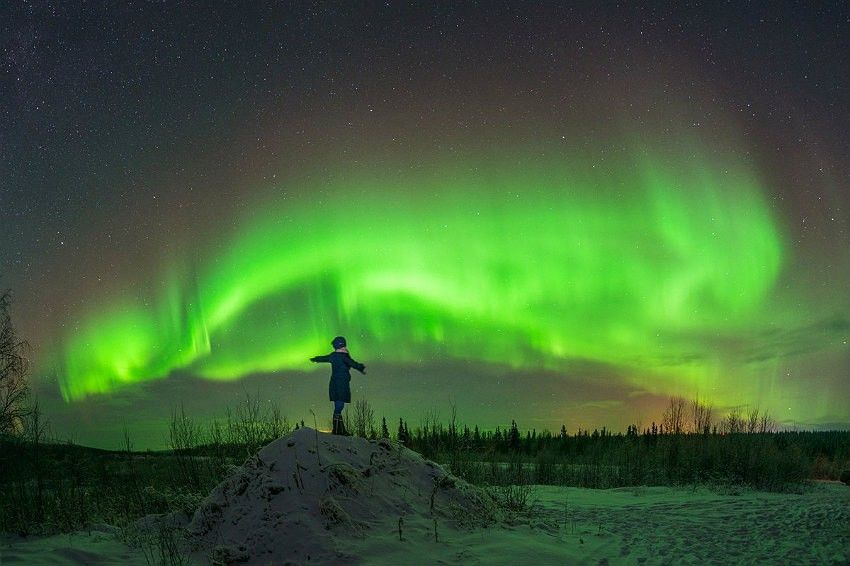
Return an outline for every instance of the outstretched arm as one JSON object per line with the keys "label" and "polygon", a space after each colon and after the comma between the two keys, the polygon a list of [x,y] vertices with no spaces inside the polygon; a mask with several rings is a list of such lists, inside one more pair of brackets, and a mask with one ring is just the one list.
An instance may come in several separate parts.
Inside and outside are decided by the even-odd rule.
{"label": "outstretched arm", "polygon": [[310,358],[310,362],[311,361],[315,363],[324,362],[329,362],[330,360],[330,356],[328,355],[319,355],[321,356],[317,356]]}
{"label": "outstretched arm", "polygon": [[356,361],[349,356],[345,356],[345,361],[348,366],[358,370],[365,375],[365,370],[366,366],[363,364]]}

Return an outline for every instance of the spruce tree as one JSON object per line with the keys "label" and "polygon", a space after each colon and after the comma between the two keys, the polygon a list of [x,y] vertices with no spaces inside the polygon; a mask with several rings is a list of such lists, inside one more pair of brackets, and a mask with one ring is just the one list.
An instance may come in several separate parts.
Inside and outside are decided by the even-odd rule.
{"label": "spruce tree", "polygon": [[509,432],[508,439],[508,444],[510,449],[514,451],[518,450],[520,446],[520,436],[516,422],[512,420],[511,428]]}
{"label": "spruce tree", "polygon": [[397,440],[402,443],[406,444],[404,424],[402,418],[399,418],[399,425],[397,435]]}

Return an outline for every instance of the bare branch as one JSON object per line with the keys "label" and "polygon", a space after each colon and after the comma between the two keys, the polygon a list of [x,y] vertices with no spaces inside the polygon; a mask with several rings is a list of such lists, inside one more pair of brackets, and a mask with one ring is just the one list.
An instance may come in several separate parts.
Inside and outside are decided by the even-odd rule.
{"label": "bare branch", "polygon": [[27,380],[27,375],[29,367],[28,355],[30,351],[29,346],[26,342],[17,338],[9,312],[9,308],[11,304],[11,294],[7,289],[0,297],[0,434],[9,434],[22,432],[28,412],[25,404],[30,392]]}

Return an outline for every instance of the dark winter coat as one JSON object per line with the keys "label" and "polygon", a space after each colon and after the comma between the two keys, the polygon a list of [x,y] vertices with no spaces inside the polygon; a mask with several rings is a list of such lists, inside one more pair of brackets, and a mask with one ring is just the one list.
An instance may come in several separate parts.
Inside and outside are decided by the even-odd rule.
{"label": "dark winter coat", "polygon": [[354,368],[364,374],[365,365],[353,360],[348,353],[344,352],[335,351],[328,355],[312,357],[310,361],[317,362],[327,362],[331,364],[332,373],[329,385],[329,396],[331,401],[342,401],[347,403],[351,403],[351,393],[349,384],[351,379],[349,368]]}

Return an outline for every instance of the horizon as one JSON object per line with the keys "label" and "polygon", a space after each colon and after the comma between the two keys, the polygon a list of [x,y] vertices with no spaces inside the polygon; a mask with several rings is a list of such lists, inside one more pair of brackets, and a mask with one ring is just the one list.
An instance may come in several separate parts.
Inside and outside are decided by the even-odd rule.
{"label": "horizon", "polygon": [[[775,430],[751,433],[744,431],[733,433],[721,431],[719,426],[709,434],[719,435],[738,434],[769,434],[850,432],[850,423],[837,423],[833,426],[827,425],[807,427],[794,424],[788,426],[777,422]],[[119,432],[121,438],[116,439],[116,445],[96,445],[51,435],[51,429],[42,443],[56,445],[71,445],[110,452],[126,452],[126,444],[123,427]],[[627,429],[619,430],[603,426],[590,428],[579,427],[574,430],[567,430],[567,437],[572,438],[592,436],[596,433],[614,436],[627,436]],[[174,452],[168,445],[167,432],[163,434],[162,445],[153,445],[139,446],[132,430],[127,429],[133,453],[152,452]],[[465,427],[472,433],[476,427],[481,435],[493,435],[497,430],[505,434],[511,429],[511,422],[490,427],[482,427],[477,424],[460,421],[457,428],[462,434]],[[516,423],[522,439],[528,435],[535,434],[539,437],[547,435],[553,438],[560,437],[560,426],[556,429],[545,428],[541,429],[521,427],[521,423]],[[298,428],[314,429],[313,425],[305,419],[291,420],[287,419],[287,423],[290,428],[284,437]],[[409,419],[402,417],[410,432],[421,433],[424,417],[419,419],[414,426]],[[398,427],[398,417],[393,421],[387,418],[387,425],[391,438],[396,438]],[[207,428],[213,421],[224,422],[224,417],[214,418],[203,422],[192,421],[202,428],[202,434],[207,434]],[[648,426],[637,429],[637,436],[654,435],[651,431],[652,424],[659,425],[658,420]],[[331,427],[320,424],[316,430],[321,433],[332,434]],[[441,420],[436,422],[445,433],[448,429],[447,424]],[[380,433],[381,419],[379,415],[376,419],[376,431]],[[677,433],[687,435],[699,435],[704,434],[691,431]],[[674,435],[671,433],[658,431],[657,435]],[[202,447],[210,444],[205,440],[197,446]],[[168,427],[168,421],[162,425]],[[191,419],[193,415],[185,415]]]}
{"label": "horizon", "polygon": [[[80,416],[71,414],[68,422],[59,421],[60,428],[70,429],[72,423],[76,423],[75,438],[54,434],[51,440],[60,443],[70,440],[76,445],[108,450],[121,450],[125,443],[124,431],[125,424],[135,451],[151,450],[156,451],[169,450],[169,427],[174,412],[183,409],[188,417],[206,433],[213,420],[224,424],[227,409],[232,411],[246,399],[246,393],[259,400],[261,411],[271,410],[275,405],[272,400],[255,397],[256,391],[241,390],[233,396],[233,402],[224,404],[218,413],[198,414],[199,405],[176,400],[174,405],[156,418],[143,421],[116,421],[117,417],[109,415],[105,420],[117,423],[96,431],[80,426]],[[605,429],[612,434],[625,434],[629,426],[636,425],[641,436],[654,423],[659,426],[663,421],[663,412],[669,402],[669,397],[659,406],[659,410],[646,418],[623,422],[621,427],[602,422],[592,423],[569,421],[548,423],[509,416],[502,420],[478,420],[467,418],[462,406],[456,404],[456,420],[459,430],[468,425],[471,431],[476,425],[482,433],[509,429],[512,421],[516,422],[523,436],[536,429],[538,435],[546,431],[557,437],[562,425],[566,426],[568,435],[572,437],[579,433]],[[446,426],[451,422],[452,404],[447,404],[443,407],[431,406],[417,413],[396,411],[392,414],[362,396],[344,410],[353,412],[357,401],[367,401],[375,414],[376,429],[380,430],[381,418],[386,418],[390,435],[395,437],[398,427],[398,421],[401,417],[412,431],[421,428],[426,421]],[[768,412],[776,427],[773,432],[815,432],[850,431],[850,422],[819,423],[781,422]],[[722,434],[722,422],[731,412],[738,411],[743,419],[747,419],[749,410],[756,409],[762,414],[763,409],[746,404],[724,407],[713,406],[708,400],[700,398],[700,402],[710,405],[713,412],[713,424]],[[313,417],[308,408],[301,417],[281,411],[281,415],[292,426],[303,421],[305,426],[313,428]],[[309,407],[315,410],[319,430],[330,429],[330,416],[319,413],[315,407]],[[43,415],[49,422],[51,433],[55,430],[49,407],[42,405]],[[695,399],[683,397],[689,406]]]}

